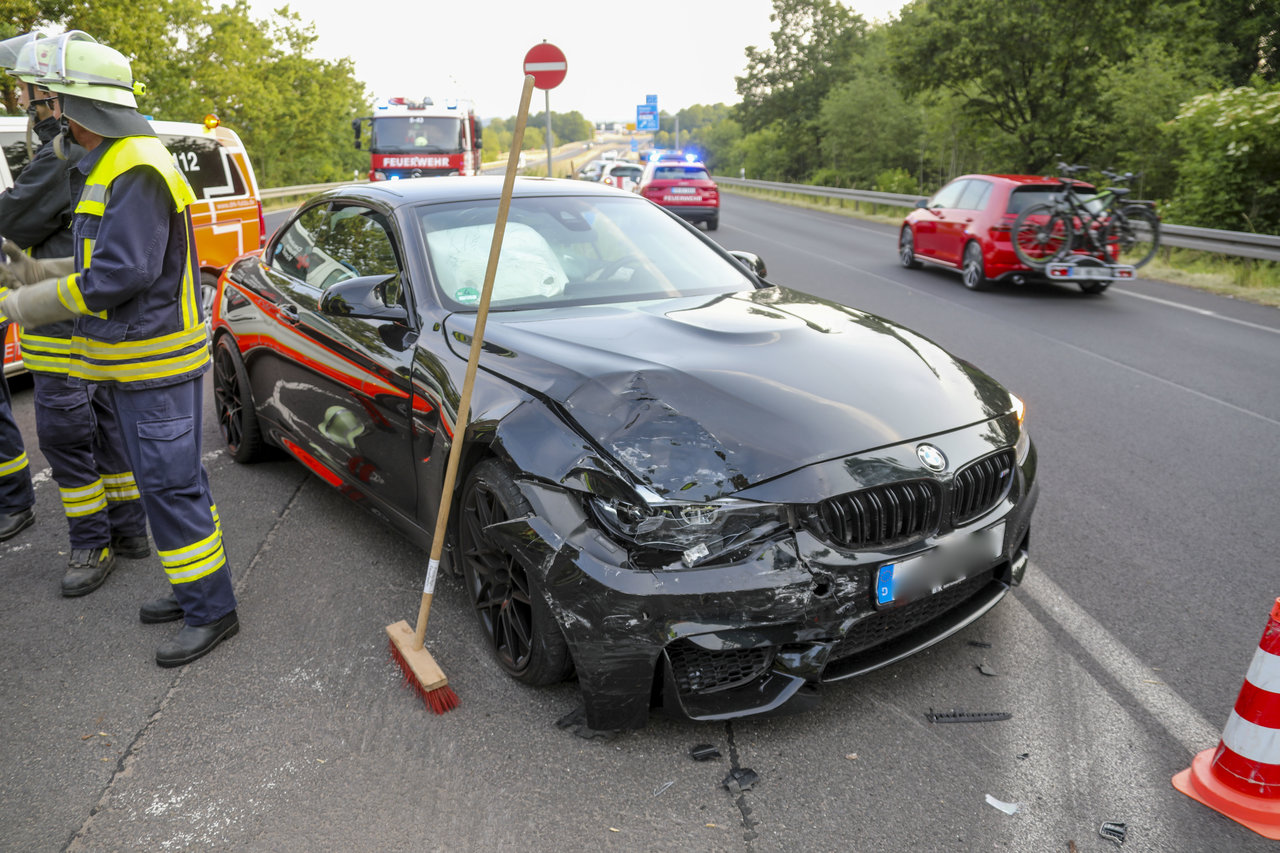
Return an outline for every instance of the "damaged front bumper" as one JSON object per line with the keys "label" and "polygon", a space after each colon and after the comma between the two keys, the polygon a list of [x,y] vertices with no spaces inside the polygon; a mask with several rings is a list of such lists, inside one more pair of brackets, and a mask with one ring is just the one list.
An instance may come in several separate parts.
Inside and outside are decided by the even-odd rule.
{"label": "damaged front bumper", "polygon": [[[857,676],[901,659],[946,638],[985,614],[1022,578],[1028,559],[1030,518],[1037,499],[1034,447],[1017,464],[1009,490],[989,511],[961,526],[944,525],[925,538],[881,551],[843,549],[802,527],[780,533],[730,562],[689,568],[675,559],[665,569],[637,569],[627,549],[599,529],[579,494],[535,479],[517,482],[533,509],[531,517],[507,522],[502,535],[525,559],[558,622],[573,655],[589,726],[599,730],[643,727],[651,707],[697,721],[802,711],[817,703],[821,684]],[[981,540],[994,544],[983,556],[967,553],[959,572],[910,597],[887,602],[877,600],[878,571],[956,542]],[[827,483],[860,470],[849,459],[811,474]],[[786,497],[788,484],[773,485],[774,497]],[[887,454],[882,450],[875,463],[883,467]],[[890,464],[900,469],[906,455]],[[807,484],[789,484],[809,492]]]}

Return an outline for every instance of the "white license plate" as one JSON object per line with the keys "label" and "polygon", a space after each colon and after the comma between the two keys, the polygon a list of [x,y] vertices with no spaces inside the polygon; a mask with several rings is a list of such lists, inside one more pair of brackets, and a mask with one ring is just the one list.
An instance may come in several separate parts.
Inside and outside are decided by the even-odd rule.
{"label": "white license plate", "polygon": [[1079,280],[1113,280],[1121,278],[1130,279],[1134,277],[1134,268],[1130,266],[1118,265],[1102,266],[1067,264],[1050,264],[1045,267],[1050,278],[1056,278]]}
{"label": "white license plate", "polygon": [[971,533],[955,534],[946,538],[930,550],[897,562],[880,566],[875,574],[874,601],[877,608],[891,608],[944,590],[987,568],[1002,555],[1005,523],[1001,522],[992,527]]}
{"label": "white license plate", "polygon": [[674,187],[670,189],[671,194],[684,195],[688,195],[695,194],[699,191],[694,187]]}

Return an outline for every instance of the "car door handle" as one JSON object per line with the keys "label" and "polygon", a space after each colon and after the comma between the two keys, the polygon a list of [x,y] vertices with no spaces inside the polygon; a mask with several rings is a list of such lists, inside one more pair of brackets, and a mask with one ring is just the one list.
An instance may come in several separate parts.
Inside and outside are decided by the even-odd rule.
{"label": "car door handle", "polygon": [[290,304],[284,304],[279,307],[280,318],[285,322],[295,325],[299,322],[299,312],[297,306]]}

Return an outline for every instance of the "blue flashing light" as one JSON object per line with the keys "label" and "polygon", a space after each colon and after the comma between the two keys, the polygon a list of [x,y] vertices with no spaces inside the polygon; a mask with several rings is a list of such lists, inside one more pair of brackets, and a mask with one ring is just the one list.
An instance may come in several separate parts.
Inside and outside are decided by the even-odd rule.
{"label": "blue flashing light", "polygon": [[688,162],[696,162],[698,158],[696,154],[692,153],[685,153],[685,160]]}

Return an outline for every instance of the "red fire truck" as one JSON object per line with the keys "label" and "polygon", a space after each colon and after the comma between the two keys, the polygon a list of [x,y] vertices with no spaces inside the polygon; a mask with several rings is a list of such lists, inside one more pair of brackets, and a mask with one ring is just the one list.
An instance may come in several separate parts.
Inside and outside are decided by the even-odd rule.
{"label": "red fire truck", "polygon": [[[408,98],[397,97],[375,102],[374,114],[353,120],[356,149],[371,151],[370,181],[375,181],[419,177],[456,175],[476,175],[480,173],[482,140],[479,120],[473,102],[463,99],[446,99],[437,104],[429,97],[416,101]],[[362,132],[367,129],[367,137],[362,142]]]}

